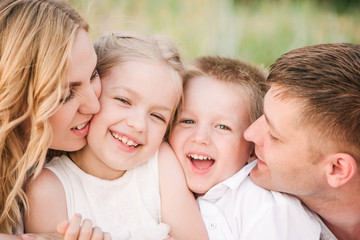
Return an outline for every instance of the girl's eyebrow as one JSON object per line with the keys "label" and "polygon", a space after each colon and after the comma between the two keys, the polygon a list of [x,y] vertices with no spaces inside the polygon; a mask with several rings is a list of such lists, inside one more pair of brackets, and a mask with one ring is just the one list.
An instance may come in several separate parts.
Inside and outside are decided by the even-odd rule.
{"label": "girl's eyebrow", "polygon": [[[135,97],[136,98],[140,98],[140,94],[138,94],[138,93],[134,91],[130,88],[123,86],[117,86],[112,89],[118,89],[123,90],[127,92],[131,95]],[[172,109],[168,107],[162,105],[159,105],[155,106],[156,109],[165,111],[172,112]]]}

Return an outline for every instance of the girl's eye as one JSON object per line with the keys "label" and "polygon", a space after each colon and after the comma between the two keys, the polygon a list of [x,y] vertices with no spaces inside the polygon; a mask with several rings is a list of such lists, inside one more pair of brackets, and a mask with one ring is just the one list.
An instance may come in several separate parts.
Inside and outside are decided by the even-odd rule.
{"label": "girl's eye", "polygon": [[62,99],[59,101],[65,103],[71,100],[74,96],[73,90],[71,88],[70,91],[68,95],[63,99]]}
{"label": "girl's eye", "polygon": [[129,105],[131,105],[129,101],[121,97],[117,97],[114,99],[118,100],[123,103]]}
{"label": "girl's eye", "polygon": [[97,69],[96,68],[93,72],[91,77],[90,80],[92,80],[97,77],[99,76]]}
{"label": "girl's eye", "polygon": [[216,127],[216,128],[224,130],[230,130],[230,128],[225,125],[219,125],[217,126]]}
{"label": "girl's eye", "polygon": [[195,124],[195,121],[188,119],[183,119],[185,120],[181,120],[180,123],[189,124]]}
{"label": "girl's eye", "polygon": [[158,114],[154,113],[152,113],[151,116],[153,116],[165,123],[166,123],[166,121],[164,117]]}

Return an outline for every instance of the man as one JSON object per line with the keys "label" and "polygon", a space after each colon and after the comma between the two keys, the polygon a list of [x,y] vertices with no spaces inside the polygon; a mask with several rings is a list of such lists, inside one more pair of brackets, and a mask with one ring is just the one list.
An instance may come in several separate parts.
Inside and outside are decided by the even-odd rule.
{"label": "man", "polygon": [[251,180],[258,185],[267,189],[291,194],[296,196],[309,208],[318,214],[322,227],[321,239],[360,240],[360,45],[352,44],[323,44],[293,50],[279,58],[271,67],[267,81],[270,88],[265,97],[264,104],[264,114],[246,130],[245,135],[246,139],[255,143],[255,152],[258,158],[258,164],[250,173]]}

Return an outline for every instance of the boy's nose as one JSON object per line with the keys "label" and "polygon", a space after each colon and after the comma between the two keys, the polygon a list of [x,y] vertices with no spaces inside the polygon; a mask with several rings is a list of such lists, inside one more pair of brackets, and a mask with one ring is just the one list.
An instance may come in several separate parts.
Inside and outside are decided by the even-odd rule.
{"label": "boy's nose", "polygon": [[198,127],[194,133],[193,140],[193,142],[201,144],[206,144],[207,146],[210,142],[210,136],[208,130],[204,127]]}

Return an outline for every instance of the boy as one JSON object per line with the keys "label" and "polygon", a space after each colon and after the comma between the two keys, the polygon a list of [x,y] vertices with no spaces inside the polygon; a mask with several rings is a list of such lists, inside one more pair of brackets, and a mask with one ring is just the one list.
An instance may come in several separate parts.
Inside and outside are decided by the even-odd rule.
{"label": "boy", "polygon": [[251,159],[253,155],[253,145],[244,139],[243,134],[247,127],[261,115],[266,75],[263,70],[246,64],[234,59],[215,57],[203,57],[195,60],[192,66],[187,69],[184,79],[184,97],[183,102],[178,111],[175,124],[171,132],[169,140],[183,168],[188,186],[195,193],[210,239],[272,239],[277,240],[284,239],[319,239],[320,233],[320,227],[298,200],[284,194],[265,190],[253,184],[248,176],[251,170],[257,163]]}

